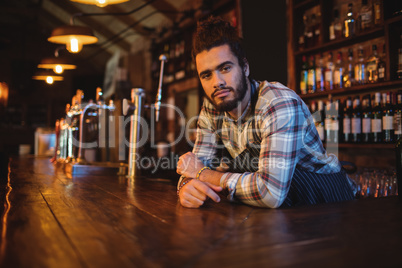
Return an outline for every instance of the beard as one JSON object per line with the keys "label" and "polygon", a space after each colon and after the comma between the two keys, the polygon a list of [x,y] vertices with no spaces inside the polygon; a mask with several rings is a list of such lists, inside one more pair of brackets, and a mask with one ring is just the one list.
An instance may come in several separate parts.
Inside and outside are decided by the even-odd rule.
{"label": "beard", "polygon": [[[247,85],[246,76],[244,72],[242,72],[241,76],[236,86],[236,88],[230,87],[222,87],[218,89],[215,90],[211,96],[207,96],[207,97],[217,110],[221,112],[227,112],[231,111],[237,107],[244,98],[247,91]],[[222,102],[218,104],[213,98],[213,96],[217,94],[220,90],[229,90],[233,92],[234,96],[234,98],[229,100],[222,99]]]}

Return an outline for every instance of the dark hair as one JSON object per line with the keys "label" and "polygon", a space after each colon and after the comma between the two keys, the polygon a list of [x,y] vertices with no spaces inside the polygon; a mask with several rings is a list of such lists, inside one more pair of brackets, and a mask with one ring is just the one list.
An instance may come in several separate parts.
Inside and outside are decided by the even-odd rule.
{"label": "dark hair", "polygon": [[232,52],[237,58],[240,66],[243,68],[246,62],[245,60],[246,56],[241,44],[241,39],[238,34],[237,29],[231,26],[229,22],[217,17],[210,16],[210,17],[197,23],[197,27],[196,31],[193,36],[193,43],[192,56],[195,63],[196,55],[200,53],[205,50],[209,50],[215,47],[227,44]]}

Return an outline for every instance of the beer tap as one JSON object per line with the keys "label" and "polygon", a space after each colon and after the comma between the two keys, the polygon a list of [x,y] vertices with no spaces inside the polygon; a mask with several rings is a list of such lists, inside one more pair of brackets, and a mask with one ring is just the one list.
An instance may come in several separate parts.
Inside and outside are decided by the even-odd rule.
{"label": "beer tap", "polygon": [[[138,155],[138,145],[140,129],[141,113],[142,105],[142,99],[144,96],[144,90],[141,88],[133,88],[131,94],[131,103],[127,99],[123,99],[122,107],[122,111],[123,115],[127,115],[129,110],[134,110],[134,114],[131,116],[130,137],[129,157],[128,164],[128,177],[133,178],[135,177],[136,164]],[[162,86],[164,63],[168,58],[163,54],[158,58],[161,62],[161,68],[160,73],[158,90],[155,104],[154,104],[156,112],[156,121],[160,120],[159,119],[159,113],[161,104],[162,94]]]}
{"label": "beer tap", "polygon": [[158,89],[155,105],[156,118],[156,122],[160,121],[159,120],[160,107],[161,103],[162,95],[162,85],[164,68],[164,64],[167,60],[167,59],[166,55],[162,54],[161,54],[159,58],[159,59],[161,62],[160,73]]}

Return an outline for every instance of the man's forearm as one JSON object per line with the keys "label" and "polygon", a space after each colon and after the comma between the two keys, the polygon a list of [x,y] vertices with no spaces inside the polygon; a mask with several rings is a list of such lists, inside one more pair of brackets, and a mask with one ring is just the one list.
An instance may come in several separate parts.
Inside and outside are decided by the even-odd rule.
{"label": "man's forearm", "polygon": [[207,182],[208,182],[215,185],[220,186],[220,182],[221,178],[224,173],[225,172],[221,172],[209,169],[206,169],[202,171],[199,177],[200,181]]}

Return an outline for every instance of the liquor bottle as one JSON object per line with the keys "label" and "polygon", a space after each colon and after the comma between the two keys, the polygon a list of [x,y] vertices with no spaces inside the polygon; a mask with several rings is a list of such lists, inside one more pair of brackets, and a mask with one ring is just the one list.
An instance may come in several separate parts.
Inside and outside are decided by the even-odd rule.
{"label": "liquor bottle", "polygon": [[305,49],[305,34],[306,22],[305,20],[306,16],[303,16],[303,24],[299,24],[299,29],[298,46],[298,50],[302,50]]}
{"label": "liquor bottle", "polygon": [[398,51],[398,62],[397,77],[398,79],[402,79],[402,33],[401,31],[400,37],[400,41]]}
{"label": "liquor bottle", "polygon": [[350,87],[355,84],[355,78],[353,60],[353,51],[351,47],[348,51],[348,57],[347,66],[344,75],[343,80],[344,78],[344,87]]}
{"label": "liquor bottle", "polygon": [[352,102],[351,97],[348,97],[345,101],[345,103],[343,111],[343,133],[342,138],[343,142],[347,143],[352,141],[351,132],[351,128],[352,108]]}
{"label": "liquor bottle", "polygon": [[339,139],[340,135],[339,131],[340,129],[340,125],[339,106],[339,100],[337,100],[332,103],[331,111],[332,110],[331,114],[332,118],[331,127],[331,134],[330,132],[332,142],[335,143],[339,143]]}
{"label": "liquor bottle", "polygon": [[382,21],[382,7],[381,0],[375,0],[373,4],[373,8],[374,24],[376,26],[380,25]]}
{"label": "liquor bottle", "polygon": [[319,57],[318,64],[319,65],[316,65],[315,73],[316,79],[316,90],[319,91],[324,91],[324,73],[325,71],[323,63],[323,57],[322,52]]}
{"label": "liquor bottle", "polygon": [[336,64],[335,64],[333,80],[334,86],[334,88],[343,88],[343,82],[344,68],[342,62],[342,53],[339,51],[337,54]]}
{"label": "liquor bottle", "polygon": [[359,49],[358,50],[358,59],[356,64],[355,65],[355,83],[358,84],[364,84],[366,80],[365,66],[364,59],[364,52],[362,48],[361,48]]}
{"label": "liquor bottle", "polygon": [[362,142],[363,142],[367,143],[372,142],[372,127],[371,125],[373,117],[371,105],[371,99],[369,94],[365,96],[364,95],[362,105],[363,103],[362,118]]}
{"label": "liquor bottle", "polygon": [[326,102],[325,111],[324,127],[325,129],[325,139],[326,143],[332,143],[331,131],[332,119],[332,112],[331,108],[332,102],[333,101],[329,100]]}
{"label": "liquor bottle", "polygon": [[383,132],[383,141],[386,143],[390,143],[394,141],[394,128],[393,124],[394,118],[394,108],[392,102],[392,94],[391,92],[387,92],[386,97],[386,104],[383,110],[382,120]]}
{"label": "liquor bottle", "polygon": [[307,87],[308,93],[315,93],[316,91],[316,73],[315,68],[316,70],[314,55],[310,56],[309,65],[308,63]]}
{"label": "liquor bottle", "polygon": [[332,90],[333,88],[333,77],[334,69],[333,56],[332,52],[329,52],[328,55],[327,63],[325,71],[324,80],[325,81],[324,84],[325,90]]}
{"label": "liquor bottle", "polygon": [[353,5],[354,4],[350,3],[348,5],[348,11],[346,17],[344,21],[343,30],[344,37],[346,37],[347,38],[355,35],[355,20],[353,12]]}
{"label": "liquor bottle", "polygon": [[302,61],[301,73],[300,80],[300,88],[301,94],[307,94],[307,90],[308,72],[308,67],[305,54],[304,56],[303,54]]}
{"label": "liquor bottle", "polygon": [[378,81],[378,69],[379,59],[377,51],[377,47],[374,43],[374,45],[372,45],[372,53],[368,58],[366,64],[366,70],[367,74],[366,77],[368,83],[373,83]]}
{"label": "liquor bottle", "polygon": [[394,140],[397,141],[402,137],[402,92],[400,89],[397,94],[397,98],[395,106],[394,119]]}
{"label": "liquor bottle", "polygon": [[381,106],[381,94],[379,92],[375,93],[375,94],[373,111],[372,116],[373,114],[371,126],[373,128],[371,129],[372,135],[372,141],[376,143],[381,143],[382,141],[382,110],[383,110]]}
{"label": "liquor bottle", "polygon": [[353,102],[353,106],[351,122],[352,142],[360,143],[361,141],[362,123],[360,103],[360,99],[359,96],[356,96]]}
{"label": "liquor bottle", "polygon": [[318,108],[316,114],[317,112],[319,116],[317,116],[318,120],[316,125],[317,131],[319,135],[322,142],[325,142],[325,135],[324,118],[324,102],[321,100],[319,100],[318,103]]}
{"label": "liquor bottle", "polygon": [[382,54],[380,58],[379,57],[378,66],[378,81],[381,82],[385,81],[385,77],[386,61],[386,53],[385,44],[384,42],[382,50]]}
{"label": "liquor bottle", "polygon": [[330,25],[329,30],[329,39],[332,40],[340,39],[342,36],[342,24],[339,17],[339,11],[338,9],[334,9],[333,14],[333,20]]}
{"label": "liquor bottle", "polygon": [[371,28],[373,24],[373,17],[372,13],[373,13],[371,6],[368,5],[368,0],[362,0],[362,5],[360,9],[359,16],[359,26],[360,31],[366,31],[366,30]]}
{"label": "liquor bottle", "polygon": [[314,12],[311,16],[311,26],[313,34],[313,37],[312,46],[316,46],[319,45],[320,35],[320,23],[315,13]]}
{"label": "liquor bottle", "polygon": [[310,48],[313,47],[314,43],[313,36],[314,38],[314,34],[312,24],[312,17],[308,17],[306,14],[306,25],[305,38],[306,48]]}

